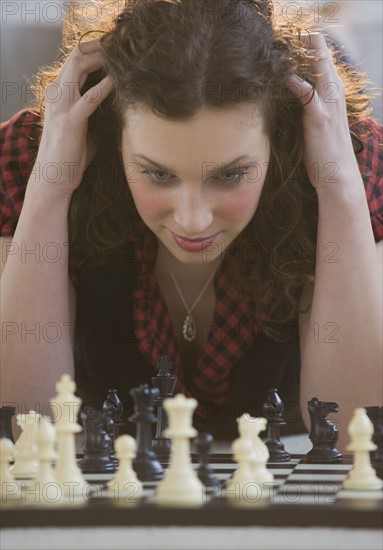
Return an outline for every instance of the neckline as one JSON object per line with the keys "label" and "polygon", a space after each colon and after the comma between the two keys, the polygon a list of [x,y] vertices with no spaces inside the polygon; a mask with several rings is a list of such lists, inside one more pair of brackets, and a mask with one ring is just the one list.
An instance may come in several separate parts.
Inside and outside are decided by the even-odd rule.
{"label": "neckline", "polygon": [[225,258],[220,264],[214,278],[216,299],[212,323],[201,353],[196,361],[191,379],[187,382],[184,377],[174,327],[166,303],[152,269],[156,256],[158,242],[154,234],[146,226],[136,249],[137,270],[138,276],[137,286],[133,294],[134,300],[134,312],[135,332],[138,347],[154,368],[162,354],[171,358],[175,375],[177,379],[175,393],[180,392],[193,397],[202,402],[208,400],[221,404],[227,399],[234,367],[258,338],[260,330],[255,318],[255,309],[249,300],[241,299],[228,274],[230,263]]}

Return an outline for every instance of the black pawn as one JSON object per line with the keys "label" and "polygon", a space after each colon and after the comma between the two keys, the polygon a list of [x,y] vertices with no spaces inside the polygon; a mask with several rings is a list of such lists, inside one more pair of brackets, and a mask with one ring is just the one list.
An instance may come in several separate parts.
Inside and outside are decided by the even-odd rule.
{"label": "black pawn", "polygon": [[12,430],[12,418],[16,412],[16,407],[12,406],[5,406],[0,408],[1,415],[0,416],[0,437],[10,439],[14,444],[14,440]]}
{"label": "black pawn", "polygon": [[276,389],[268,389],[267,401],[263,404],[263,414],[267,420],[267,437],[265,443],[267,445],[269,452],[269,462],[282,462],[289,461],[291,458],[290,454],[286,451],[283,444],[280,439],[280,427],[286,424],[286,422],[283,416],[284,405]]}
{"label": "black pawn", "polygon": [[123,405],[118,396],[116,389],[109,389],[108,392],[107,397],[103,404],[102,411],[103,409],[103,414],[112,419],[114,424],[113,443],[113,452],[112,454],[116,467],[118,466],[118,460],[115,455],[114,448],[115,439],[119,436],[120,427],[124,425],[123,416]]}
{"label": "black pawn", "polygon": [[314,397],[307,403],[311,421],[311,427],[309,437],[313,444],[313,448],[307,453],[306,458],[308,462],[317,463],[329,463],[342,461],[342,454],[336,449],[336,445],[338,438],[338,431],[336,427],[331,421],[326,418],[329,413],[338,413],[339,409],[338,403],[332,402],[323,402]]}
{"label": "black pawn", "polygon": [[154,413],[154,399],[159,391],[157,388],[150,388],[146,383],[129,391],[134,401],[134,414],[128,419],[132,422],[137,423],[136,437],[137,451],[136,456],[132,463],[133,468],[141,481],[154,481],[162,478],[164,472],[155,452],[152,449],[152,433],[151,426],[157,419]]}
{"label": "black pawn", "polygon": [[199,465],[197,469],[197,474],[201,482],[205,485],[207,494],[215,494],[221,484],[219,479],[217,478],[209,464],[209,456],[213,441],[212,435],[208,433],[200,433],[193,441],[195,447],[199,456]]}
{"label": "black pawn", "polygon": [[176,377],[171,375],[172,362],[168,360],[167,356],[161,356],[161,360],[157,364],[157,375],[151,379],[154,387],[158,388],[159,392],[155,397],[154,404],[157,408],[157,424],[155,437],[152,442],[152,449],[159,455],[168,455],[171,450],[171,440],[163,436],[163,432],[167,427],[168,424],[166,411],[162,406],[164,400],[173,396],[174,387],[176,382]]}
{"label": "black pawn", "polygon": [[83,457],[78,464],[83,473],[109,473],[116,471],[116,464],[114,458],[113,446],[114,438],[114,424],[112,419],[105,415],[96,407],[89,404],[84,407],[80,414],[84,432]]}
{"label": "black pawn", "polygon": [[372,440],[377,446],[377,450],[370,452],[371,458],[371,462],[372,466],[375,470],[379,478],[383,479],[383,407],[375,406],[365,407],[368,416],[372,422],[374,426],[374,432]]}

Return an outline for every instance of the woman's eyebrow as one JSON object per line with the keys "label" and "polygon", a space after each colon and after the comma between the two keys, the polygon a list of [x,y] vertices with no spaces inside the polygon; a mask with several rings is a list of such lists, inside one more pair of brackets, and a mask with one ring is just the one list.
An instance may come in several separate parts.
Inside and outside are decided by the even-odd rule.
{"label": "woman's eyebrow", "polygon": [[[214,170],[208,172],[211,174],[217,174],[222,172],[222,164],[227,169],[231,167],[240,161],[244,159],[256,159],[256,157],[248,155],[243,155],[227,163],[221,162],[221,168]],[[152,165],[160,169],[169,173],[175,172],[170,168],[164,166],[160,164],[140,153],[136,153],[131,156],[135,158],[140,158],[146,161]],[[207,161],[205,164],[209,164]]]}

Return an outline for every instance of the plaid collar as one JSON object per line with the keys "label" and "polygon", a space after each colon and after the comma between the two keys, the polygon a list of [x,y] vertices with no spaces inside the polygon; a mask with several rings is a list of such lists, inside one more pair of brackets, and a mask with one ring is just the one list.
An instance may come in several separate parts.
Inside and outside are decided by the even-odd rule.
{"label": "plaid collar", "polygon": [[261,332],[256,322],[255,311],[255,304],[240,298],[230,279],[231,256],[225,255],[218,269],[214,279],[216,302],[213,320],[203,351],[194,368],[189,384],[184,379],[176,338],[172,328],[172,322],[165,302],[153,272],[158,248],[157,238],[142,221],[140,231],[141,237],[136,248],[136,259],[139,265],[138,286],[134,292],[134,310],[135,334],[139,348],[154,368],[162,355],[167,355],[173,363],[174,374],[177,378],[175,392],[196,398],[199,403],[196,413],[202,414],[202,404],[210,402],[220,405],[227,400],[229,393],[235,365],[252,345]]}

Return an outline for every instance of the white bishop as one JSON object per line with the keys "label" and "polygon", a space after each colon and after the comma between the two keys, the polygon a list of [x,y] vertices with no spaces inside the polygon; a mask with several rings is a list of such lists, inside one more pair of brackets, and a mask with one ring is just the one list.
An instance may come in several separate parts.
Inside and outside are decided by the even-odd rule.
{"label": "white bishop", "polygon": [[364,408],[356,408],[348,428],[348,432],[352,442],[347,446],[347,450],[353,451],[354,457],[354,464],[352,469],[343,484],[343,488],[349,490],[380,490],[383,486],[383,480],[379,479],[375,471],[371,465],[370,452],[378,447],[371,441],[374,429],[373,424],[369,418]]}

